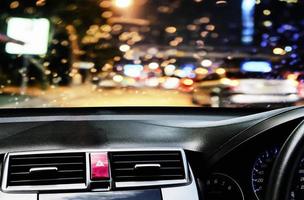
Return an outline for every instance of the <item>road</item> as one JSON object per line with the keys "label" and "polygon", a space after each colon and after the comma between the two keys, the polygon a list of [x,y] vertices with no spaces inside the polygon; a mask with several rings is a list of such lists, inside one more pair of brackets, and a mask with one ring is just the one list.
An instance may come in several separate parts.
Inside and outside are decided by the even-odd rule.
{"label": "road", "polygon": [[101,89],[91,85],[81,85],[83,86],[63,87],[56,87],[43,91],[36,88],[28,88],[25,93],[25,95],[20,95],[19,88],[6,88],[2,91],[7,95],[0,95],[0,106],[8,108],[49,107],[93,107],[126,106],[195,106],[191,100],[191,94],[188,94],[172,90],[165,90],[148,88],[134,89],[136,88],[108,89]]}

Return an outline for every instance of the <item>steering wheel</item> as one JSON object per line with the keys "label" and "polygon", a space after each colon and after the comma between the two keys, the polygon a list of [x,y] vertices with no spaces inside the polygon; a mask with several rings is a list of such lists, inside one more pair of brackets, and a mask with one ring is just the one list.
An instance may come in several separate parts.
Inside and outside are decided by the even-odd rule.
{"label": "steering wheel", "polygon": [[301,159],[304,154],[304,122],[303,120],[291,134],[285,142],[279,153],[277,158],[274,163],[269,179],[268,186],[266,192],[266,200],[288,200],[291,191],[292,183],[298,165]]}

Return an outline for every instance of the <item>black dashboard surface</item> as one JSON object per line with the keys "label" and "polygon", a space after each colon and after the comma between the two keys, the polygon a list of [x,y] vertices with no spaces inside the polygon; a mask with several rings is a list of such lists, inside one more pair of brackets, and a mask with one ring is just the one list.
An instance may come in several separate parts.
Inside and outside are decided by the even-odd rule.
{"label": "black dashboard surface", "polygon": [[26,110],[6,110],[0,111],[0,153],[20,151],[43,150],[83,148],[129,148],[152,147],[178,147],[183,149],[202,153],[201,157],[206,158],[212,155],[223,144],[236,135],[261,121],[279,113],[285,113],[286,109],[271,111],[265,113],[255,114],[247,116],[248,113],[234,112],[233,110],[225,111],[214,110],[200,111],[190,109],[186,112],[182,109],[169,110],[163,109],[157,109],[139,112],[138,108],[137,110],[127,113],[124,109],[119,114],[118,109],[110,110],[104,110],[97,112],[77,112],[72,109],[65,112],[60,109],[52,109],[42,110],[38,109]]}

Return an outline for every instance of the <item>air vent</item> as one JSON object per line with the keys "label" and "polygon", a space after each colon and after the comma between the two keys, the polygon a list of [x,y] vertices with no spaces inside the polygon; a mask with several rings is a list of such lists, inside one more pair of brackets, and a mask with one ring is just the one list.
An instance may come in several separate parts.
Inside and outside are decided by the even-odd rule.
{"label": "air vent", "polygon": [[115,182],[120,182],[143,181],[155,181],[178,180],[185,179],[185,172],[183,158],[181,151],[141,151],[139,152],[135,151],[133,152],[115,152],[111,153],[111,164],[112,176]]}
{"label": "air vent", "polygon": [[7,180],[7,186],[46,186],[50,185],[73,184],[86,183],[86,174],[85,153],[55,153],[53,154],[42,154],[20,155],[10,155],[9,158]]}

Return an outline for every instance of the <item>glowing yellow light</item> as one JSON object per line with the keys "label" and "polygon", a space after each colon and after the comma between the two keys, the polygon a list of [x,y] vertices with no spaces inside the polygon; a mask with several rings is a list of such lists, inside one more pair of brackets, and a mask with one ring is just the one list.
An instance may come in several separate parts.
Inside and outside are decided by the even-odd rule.
{"label": "glowing yellow light", "polygon": [[184,80],[183,81],[184,85],[190,86],[191,85],[194,83],[192,79],[186,79]]}
{"label": "glowing yellow light", "polygon": [[181,42],[183,42],[183,38],[181,37],[176,37],[175,40],[180,43]]}
{"label": "glowing yellow light", "polygon": [[272,26],[272,22],[268,20],[266,21],[264,21],[263,24],[265,27],[271,27]]}
{"label": "glowing yellow light", "polygon": [[205,37],[210,33],[207,31],[202,31],[200,34],[200,36],[204,38]]}
{"label": "glowing yellow light", "polygon": [[298,0],[279,0],[281,1],[292,4],[293,3],[298,3]]}
{"label": "glowing yellow light", "polygon": [[126,8],[130,7],[133,3],[133,0],[114,0],[114,5],[119,8]]}
{"label": "glowing yellow light", "polygon": [[44,6],[46,2],[44,1],[46,0],[37,0],[36,3],[37,6]]}
{"label": "glowing yellow light", "polygon": [[11,10],[12,9],[15,9],[19,7],[19,2],[17,1],[13,1],[10,5]]}
{"label": "glowing yellow light", "polygon": [[121,58],[122,57],[116,56],[112,59],[117,62],[121,60]]}
{"label": "glowing yellow light", "polygon": [[166,32],[171,34],[176,32],[177,30],[175,27],[171,26],[169,28],[168,26],[165,30]]}
{"label": "glowing yellow light", "polygon": [[123,27],[121,25],[117,24],[112,27],[113,31],[117,32],[122,30]]}
{"label": "glowing yellow light", "polygon": [[263,14],[267,16],[271,14],[271,11],[267,9],[265,9],[264,11],[263,9]]}
{"label": "glowing yellow light", "polygon": [[298,76],[295,74],[289,74],[287,77],[288,80],[296,80]]}
{"label": "glowing yellow light", "polygon": [[110,8],[112,4],[111,3],[110,1],[101,1],[100,6],[100,7],[105,8]]}
{"label": "glowing yellow light", "polygon": [[206,17],[203,17],[199,19],[199,22],[203,24],[209,23],[210,22],[210,18]]}
{"label": "glowing yellow light", "polygon": [[115,75],[113,78],[114,81],[117,82],[122,82],[124,78],[122,77],[124,76],[119,75]]}
{"label": "glowing yellow light", "polygon": [[112,17],[113,13],[110,11],[106,11],[104,12],[100,15],[104,18],[108,18]]}
{"label": "glowing yellow light", "polygon": [[111,32],[112,28],[111,26],[107,25],[102,25],[100,28],[101,31],[107,32]]}
{"label": "glowing yellow light", "polygon": [[220,80],[221,84],[228,85],[231,83],[231,80],[227,78],[223,78]]}
{"label": "glowing yellow light", "polygon": [[208,70],[204,68],[197,68],[196,70],[195,68],[195,73],[200,75],[204,75],[208,74]]}
{"label": "glowing yellow light", "polygon": [[214,31],[215,30],[215,26],[213,25],[207,25],[206,28],[206,30],[210,31]]}
{"label": "glowing yellow light", "polygon": [[51,73],[51,71],[49,70],[45,70],[45,75],[50,75]]}
{"label": "glowing yellow light", "polygon": [[286,51],[284,49],[280,48],[274,48],[273,50],[273,54],[278,55],[285,55],[286,53]]}
{"label": "glowing yellow light", "polygon": [[234,86],[238,86],[239,85],[239,81],[237,80],[232,80],[228,78],[223,78],[220,80],[221,84],[225,85]]}
{"label": "glowing yellow light", "polygon": [[197,30],[197,26],[193,24],[189,24],[187,27],[188,30],[193,31]]}
{"label": "glowing yellow light", "polygon": [[126,44],[124,44],[120,46],[119,49],[120,51],[125,52],[126,52],[130,50],[130,46]]}
{"label": "glowing yellow light", "polygon": [[231,80],[231,81],[230,85],[233,86],[237,86],[241,83],[237,80]]}
{"label": "glowing yellow light", "polygon": [[155,62],[153,62],[149,64],[148,67],[153,70],[157,70],[155,69],[159,68],[159,64]]}
{"label": "glowing yellow light", "polygon": [[178,46],[179,43],[177,41],[173,40],[174,41],[170,41],[169,45],[170,43],[170,46]]}
{"label": "glowing yellow light", "polygon": [[159,79],[159,83],[164,83],[166,80],[166,78],[164,77],[160,77]]}
{"label": "glowing yellow light", "polygon": [[97,72],[97,69],[96,68],[92,68],[91,67],[90,72],[95,73]]}
{"label": "glowing yellow light", "polygon": [[215,70],[216,73],[220,75],[222,75],[226,73],[226,70],[222,68],[219,68]]}
{"label": "glowing yellow light", "polygon": [[166,75],[170,76],[173,75],[176,68],[176,66],[171,64],[169,65],[167,65],[164,70]]}

